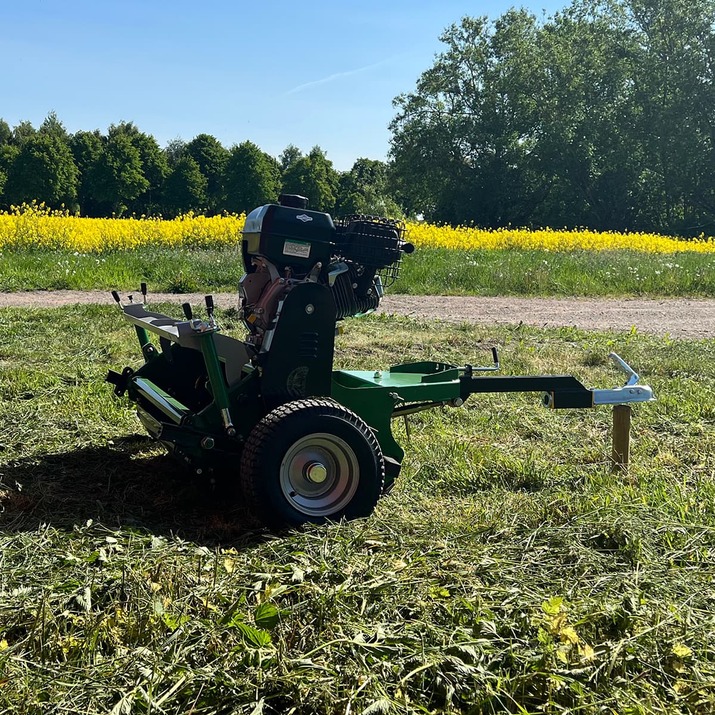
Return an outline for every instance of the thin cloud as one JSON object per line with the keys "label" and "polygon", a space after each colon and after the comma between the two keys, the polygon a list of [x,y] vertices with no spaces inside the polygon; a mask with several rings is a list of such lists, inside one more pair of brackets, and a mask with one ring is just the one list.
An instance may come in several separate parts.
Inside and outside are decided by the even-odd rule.
{"label": "thin cloud", "polygon": [[286,95],[295,94],[314,87],[328,83],[333,81],[365,72],[383,65],[390,61],[387,59],[355,69],[332,74],[326,77],[299,85],[286,92]]}

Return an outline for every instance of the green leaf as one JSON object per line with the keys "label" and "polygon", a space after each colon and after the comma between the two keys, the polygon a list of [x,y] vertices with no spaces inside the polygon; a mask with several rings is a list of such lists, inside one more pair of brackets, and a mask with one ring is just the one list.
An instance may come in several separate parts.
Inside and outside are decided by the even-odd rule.
{"label": "green leaf", "polygon": [[254,621],[258,627],[270,629],[274,628],[277,624],[280,618],[280,612],[275,606],[269,603],[262,603],[254,610]]}
{"label": "green leaf", "polygon": [[237,618],[233,618],[227,626],[234,628],[240,632],[242,637],[246,644],[259,648],[267,646],[271,644],[271,636],[267,631],[255,628],[245,623]]}
{"label": "green leaf", "polygon": [[546,614],[551,615],[556,615],[560,613],[563,603],[563,598],[558,596],[553,596],[547,601],[542,601],[542,609]]}
{"label": "green leaf", "polygon": [[686,658],[692,656],[692,651],[687,645],[680,643],[676,643],[672,648],[672,653],[679,658]]}
{"label": "green leaf", "polygon": [[178,616],[168,612],[161,613],[161,619],[164,624],[169,630],[174,631],[176,630],[185,623],[189,621],[190,619],[188,615],[182,615]]}

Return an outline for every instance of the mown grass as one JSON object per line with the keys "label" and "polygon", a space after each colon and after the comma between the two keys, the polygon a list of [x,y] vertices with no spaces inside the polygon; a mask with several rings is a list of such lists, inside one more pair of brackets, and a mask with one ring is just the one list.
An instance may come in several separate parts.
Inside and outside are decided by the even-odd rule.
{"label": "mown grass", "polygon": [[632,465],[627,477],[609,473],[609,410],[554,412],[541,409],[536,395],[481,396],[460,409],[423,413],[411,419],[409,440],[400,424],[394,425],[407,450],[406,465],[394,491],[368,520],[310,528],[278,537],[250,530],[239,508],[183,472],[142,436],[129,405],[113,398],[103,373],[137,361],[131,330],[110,307],[87,306],[40,310],[0,310],[0,712],[25,713],[631,713],[711,713],[715,706],[715,344],[626,334],[424,323],[384,315],[349,322],[338,353],[340,366],[373,368],[415,357],[488,363],[487,347],[497,343],[508,373],[571,372],[590,385],[611,386],[619,380],[602,357],[613,349],[636,366],[658,395],[658,402],[635,408]]}
{"label": "mown grass", "polygon": [[[715,254],[680,253],[676,254],[652,254],[623,251],[581,251],[567,252],[499,250],[462,251],[445,249],[422,249],[404,259],[401,276],[392,291],[416,294],[500,295],[504,294],[590,296],[636,295],[645,296],[715,296]],[[110,289],[135,290],[141,281],[146,281],[151,291],[184,293],[202,290],[217,291],[235,290],[243,271],[239,249],[173,249],[152,247],[126,251],[85,254],[59,250],[6,251],[0,254],[0,291],[76,289]]]}

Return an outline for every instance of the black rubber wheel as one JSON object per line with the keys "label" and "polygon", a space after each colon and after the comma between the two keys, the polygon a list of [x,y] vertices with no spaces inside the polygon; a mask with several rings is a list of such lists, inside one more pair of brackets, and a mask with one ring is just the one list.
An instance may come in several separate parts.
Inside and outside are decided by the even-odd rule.
{"label": "black rubber wheel", "polygon": [[369,516],[375,508],[384,484],[384,462],[380,447],[370,427],[358,416],[338,403],[328,399],[316,398],[287,403],[273,410],[254,427],[244,446],[241,462],[241,486],[248,508],[264,523],[272,528],[301,525],[307,522],[320,523],[345,517],[349,519]]}

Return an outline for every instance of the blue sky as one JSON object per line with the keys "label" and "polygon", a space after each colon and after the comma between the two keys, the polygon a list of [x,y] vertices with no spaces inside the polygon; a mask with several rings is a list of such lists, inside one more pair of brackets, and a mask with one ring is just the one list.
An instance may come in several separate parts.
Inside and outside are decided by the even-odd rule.
{"label": "blue sky", "polygon": [[3,3],[0,13],[0,65],[5,69],[0,91],[0,117],[13,126],[25,119],[38,126],[49,111],[55,111],[69,131],[101,129],[123,120],[134,122],[141,130],[153,135],[162,146],[175,137],[189,140],[199,133],[213,134],[227,147],[248,139],[276,157],[291,142],[307,152],[318,143],[340,171],[349,168],[357,157],[385,159],[389,146],[388,124],[395,113],[391,102],[396,95],[412,90],[419,75],[430,66],[441,47],[438,38],[444,28],[466,15],[497,17],[513,5],[525,7],[537,15],[553,13],[568,3],[554,0],[525,0],[521,3],[502,0],[425,2],[401,0],[326,1],[320,0],[257,2],[218,0],[122,0],[21,0]]}

